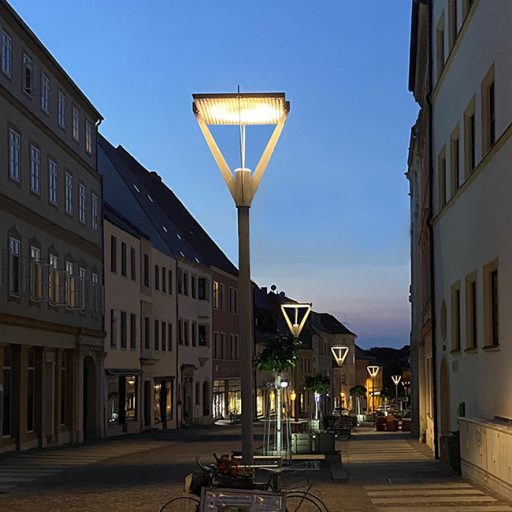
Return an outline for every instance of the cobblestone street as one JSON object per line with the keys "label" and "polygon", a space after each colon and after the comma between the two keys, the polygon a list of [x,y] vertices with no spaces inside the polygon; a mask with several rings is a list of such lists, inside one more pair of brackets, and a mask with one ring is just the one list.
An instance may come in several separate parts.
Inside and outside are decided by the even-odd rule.
{"label": "cobblestone street", "polygon": [[[168,431],[108,440],[82,446],[17,455],[7,455],[0,457],[0,512],[127,511],[156,512],[162,503],[171,497],[182,493],[184,475],[193,469],[196,455],[208,459],[213,452],[222,453],[239,446],[238,427],[214,427],[209,429]],[[312,472],[313,492],[323,499],[331,511],[342,510],[348,512],[364,511],[395,512],[415,511],[442,512],[456,511],[479,512],[512,512],[512,506],[464,481],[443,464],[429,459],[407,435],[374,433],[371,429],[363,429],[354,435],[351,441],[338,443],[349,478],[348,482],[333,482],[326,471]]]}

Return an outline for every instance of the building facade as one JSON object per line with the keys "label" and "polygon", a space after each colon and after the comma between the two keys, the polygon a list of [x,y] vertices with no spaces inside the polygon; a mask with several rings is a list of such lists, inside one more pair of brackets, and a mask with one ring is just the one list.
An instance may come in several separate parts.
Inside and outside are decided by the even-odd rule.
{"label": "building facade", "polygon": [[101,179],[96,169],[96,135],[101,116],[48,51],[7,3],[2,0],[0,4],[0,169],[0,238],[1,260],[0,300],[0,394],[3,403],[2,434],[0,438],[0,451],[57,445],[103,435],[102,409],[103,337],[102,190]]}
{"label": "building facade", "polygon": [[508,96],[512,80],[512,65],[508,56],[512,38],[508,22],[512,13],[512,4],[505,2],[435,0],[429,3],[429,27],[431,44],[428,64],[432,72],[429,94],[431,111],[430,170],[432,201],[431,239],[432,249],[432,375],[435,441],[441,457],[447,457],[450,432],[459,430],[463,475],[506,495],[512,496],[512,478],[505,454],[512,445],[512,403],[508,395],[510,376],[508,364],[512,356],[511,329],[506,312],[511,297],[509,276],[512,257],[512,248],[506,235],[510,210],[511,179],[509,165],[512,149],[510,124],[512,109]]}

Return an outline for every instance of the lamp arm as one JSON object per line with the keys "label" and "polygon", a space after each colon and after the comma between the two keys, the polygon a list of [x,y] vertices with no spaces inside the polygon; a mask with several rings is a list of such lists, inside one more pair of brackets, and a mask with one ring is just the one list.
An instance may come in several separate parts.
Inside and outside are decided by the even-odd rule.
{"label": "lamp arm", "polygon": [[217,144],[216,143],[205,121],[199,112],[194,112],[200,128],[220,171],[233,198],[236,202],[235,195],[235,181],[232,173]]}
{"label": "lamp arm", "polygon": [[253,198],[259,185],[279,138],[287,118],[287,112],[284,112],[277,124],[257,165],[252,176],[252,196]]}

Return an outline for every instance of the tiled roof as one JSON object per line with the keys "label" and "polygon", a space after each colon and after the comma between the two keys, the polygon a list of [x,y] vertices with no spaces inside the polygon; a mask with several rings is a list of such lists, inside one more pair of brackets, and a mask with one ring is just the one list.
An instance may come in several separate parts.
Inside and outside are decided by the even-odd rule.
{"label": "tiled roof", "polygon": [[137,238],[144,238],[149,239],[148,235],[146,234],[120,213],[112,206],[108,202],[104,201],[103,206],[103,210],[104,218],[121,229],[132,235]]}
{"label": "tiled roof", "polygon": [[353,333],[344,325],[332,315],[328,313],[323,313],[311,312],[311,324],[313,329],[319,331],[335,334],[347,334],[357,336]]}

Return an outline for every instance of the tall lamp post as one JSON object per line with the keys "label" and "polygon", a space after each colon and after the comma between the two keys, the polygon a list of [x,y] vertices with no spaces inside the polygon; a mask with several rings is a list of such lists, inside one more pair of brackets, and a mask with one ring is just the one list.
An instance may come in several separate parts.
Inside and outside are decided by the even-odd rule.
{"label": "tall lamp post", "polygon": [[[284,93],[236,93],[234,94],[193,94],[193,109],[196,119],[238,210],[239,266],[240,363],[242,410],[242,460],[245,465],[253,462],[253,381],[252,364],[253,342],[252,307],[250,266],[249,208],[283,129],[290,107]],[[241,167],[232,172],[220,150],[210,130],[210,125],[235,126],[239,128],[240,155]],[[273,132],[253,173],[245,166],[246,126],[275,125]]]}
{"label": "tall lamp post", "polygon": [[381,367],[372,365],[373,366],[367,366],[367,370],[371,378],[372,382],[372,415],[375,411],[374,406],[374,396],[375,391],[374,384],[374,380],[376,377]]}
{"label": "tall lamp post", "polygon": [[396,404],[397,410],[399,406],[398,403],[398,386],[401,380],[401,375],[392,375],[392,380],[395,385],[395,392]]}
{"label": "tall lamp post", "polygon": [[[308,303],[290,303],[290,304],[281,304],[281,310],[292,336],[297,339],[301,332],[311,311],[312,304]],[[276,413],[277,433],[277,453],[281,454],[282,438],[282,421],[281,398],[281,392],[282,384],[281,377],[277,375],[276,382],[278,405]]]}
{"label": "tall lamp post", "polygon": [[[340,394],[339,392],[340,400],[340,416],[341,414],[341,403],[343,394],[342,387],[342,366],[347,356],[349,351],[349,347],[345,346],[332,346],[331,351],[336,362],[339,368],[340,380]],[[336,404],[333,405],[336,406]]]}

